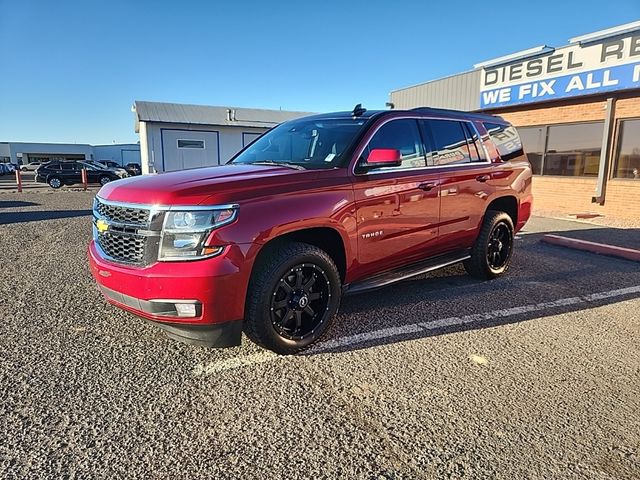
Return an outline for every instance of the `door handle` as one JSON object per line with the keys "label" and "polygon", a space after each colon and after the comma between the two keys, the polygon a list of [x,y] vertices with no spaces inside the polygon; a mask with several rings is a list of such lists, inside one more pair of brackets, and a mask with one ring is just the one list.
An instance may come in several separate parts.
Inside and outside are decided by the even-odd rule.
{"label": "door handle", "polygon": [[436,187],[438,185],[435,183],[423,183],[419,185],[418,184],[418,188],[425,191],[429,191]]}
{"label": "door handle", "polygon": [[479,182],[483,182],[483,183],[489,180],[492,177],[489,175],[480,175],[476,177],[476,180]]}

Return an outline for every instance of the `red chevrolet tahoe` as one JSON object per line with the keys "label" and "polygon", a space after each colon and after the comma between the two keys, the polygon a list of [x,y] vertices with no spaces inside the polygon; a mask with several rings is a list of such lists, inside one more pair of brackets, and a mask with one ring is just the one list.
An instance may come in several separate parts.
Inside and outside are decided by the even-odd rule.
{"label": "red chevrolet tahoe", "polygon": [[279,353],[290,354],[310,346],[326,332],[344,294],[366,291],[462,261],[468,274],[489,280],[507,271],[514,246],[514,234],[526,224],[532,208],[531,170],[515,128],[499,117],[438,109],[368,111],[358,105],[353,111],[310,116],[278,125],[238,153],[228,164],[118,180],[104,185],[95,198],[93,236],[89,249],[90,270],[108,301],[162,327],[171,338],[207,346],[237,346],[243,330],[254,342]]}

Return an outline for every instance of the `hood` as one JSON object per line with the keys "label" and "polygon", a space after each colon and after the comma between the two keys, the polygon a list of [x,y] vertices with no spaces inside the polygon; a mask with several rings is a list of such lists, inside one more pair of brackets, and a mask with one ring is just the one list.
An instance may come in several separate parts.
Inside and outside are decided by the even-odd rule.
{"label": "hood", "polygon": [[193,169],[132,177],[111,182],[102,187],[98,194],[102,198],[113,201],[157,205],[178,205],[221,204],[235,202],[251,197],[255,197],[257,192],[266,193],[266,190],[300,182],[304,176],[310,180],[318,174],[314,170],[296,170],[286,167],[242,164],[228,165]]}

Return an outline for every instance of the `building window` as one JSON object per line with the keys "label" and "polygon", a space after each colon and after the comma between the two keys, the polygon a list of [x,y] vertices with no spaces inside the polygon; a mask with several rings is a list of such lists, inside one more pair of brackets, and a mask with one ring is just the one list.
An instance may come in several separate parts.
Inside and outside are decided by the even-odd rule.
{"label": "building window", "polygon": [[591,122],[587,123],[550,125],[535,127],[521,127],[517,129],[521,139],[524,150],[532,166],[533,173],[539,175],[578,176],[594,177],[598,175],[604,122]]}
{"label": "building window", "polygon": [[543,175],[572,176],[598,176],[603,130],[603,122],[590,123],[549,126],[547,146],[543,164]]}
{"label": "building window", "polygon": [[205,149],[205,144],[204,140],[179,139],[177,141],[177,147],[180,148]]}
{"label": "building window", "polygon": [[619,123],[619,131],[615,161],[614,177],[619,178],[637,179],[640,180],[640,119],[624,120]]}
{"label": "building window", "polygon": [[546,127],[525,127],[517,129],[525,152],[532,167],[533,174],[539,175],[542,171],[542,160],[545,147],[546,131]]}

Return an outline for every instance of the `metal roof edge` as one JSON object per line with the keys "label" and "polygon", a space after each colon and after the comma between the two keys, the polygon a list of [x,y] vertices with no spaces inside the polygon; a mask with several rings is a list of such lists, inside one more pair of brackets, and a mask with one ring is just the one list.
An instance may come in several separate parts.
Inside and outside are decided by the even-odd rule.
{"label": "metal roof edge", "polygon": [[475,68],[454,74],[448,75],[424,82],[422,82],[404,87],[398,88],[390,91],[389,94],[396,92],[408,89],[413,88],[432,83],[444,80],[451,78],[473,73],[480,70]]}

